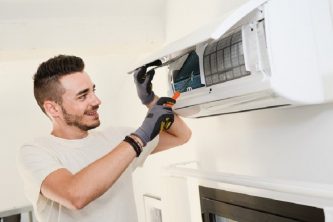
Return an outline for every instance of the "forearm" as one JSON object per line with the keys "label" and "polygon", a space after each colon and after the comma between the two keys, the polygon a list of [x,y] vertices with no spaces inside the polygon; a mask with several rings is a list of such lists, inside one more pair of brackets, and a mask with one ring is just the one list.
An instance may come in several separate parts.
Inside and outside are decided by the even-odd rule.
{"label": "forearm", "polygon": [[166,131],[162,131],[160,134],[160,138],[159,143],[155,150],[152,152],[154,153],[169,149],[174,147],[179,146],[187,142],[191,137],[192,133],[190,129],[187,125],[179,116],[175,114],[174,117],[174,122],[170,128],[170,129]]}
{"label": "forearm", "polygon": [[[187,142],[191,137],[192,133],[190,129],[184,121],[176,114],[174,116],[174,121],[171,127],[166,131],[164,131],[160,132],[160,138],[159,143],[156,148],[152,153],[154,153],[169,149],[183,144]],[[146,106],[149,110],[156,103],[159,98],[159,97],[155,95],[154,100]]]}
{"label": "forearm", "polygon": [[133,160],[135,158],[136,154],[131,146],[127,142],[122,142],[113,150],[105,156],[99,159],[86,167],[76,174],[73,178],[71,185],[74,192],[77,192],[77,195],[76,195],[81,206],[85,206],[86,205],[106,192],[117,180]]}
{"label": "forearm", "polygon": [[65,171],[65,169],[53,175],[50,179],[46,178],[42,185],[41,191],[43,195],[69,208],[80,209],[82,208],[106,192],[116,181],[133,160],[135,158],[136,154],[131,145],[125,142],[121,142],[119,145],[106,155],[95,161],[75,174],[70,175],[69,171]]}

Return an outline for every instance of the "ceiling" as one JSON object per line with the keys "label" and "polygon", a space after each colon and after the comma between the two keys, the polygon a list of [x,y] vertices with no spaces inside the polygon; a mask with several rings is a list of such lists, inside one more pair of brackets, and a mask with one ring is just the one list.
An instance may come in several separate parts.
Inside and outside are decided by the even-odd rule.
{"label": "ceiling", "polygon": [[144,50],[148,48],[153,48],[163,42],[164,38],[165,0],[142,0],[138,1],[128,0],[94,0],[94,1],[82,0],[0,0],[0,58],[21,55],[26,53],[31,54],[31,52],[38,53],[46,51],[65,50],[79,50],[96,53],[117,52],[124,52],[136,50]]}
{"label": "ceiling", "polygon": [[87,0],[0,0],[0,19],[3,20],[32,19],[65,18],[82,17],[86,18],[97,17],[120,16],[158,16],[164,13],[164,0],[142,0],[138,1],[128,0],[93,0],[95,1]]}

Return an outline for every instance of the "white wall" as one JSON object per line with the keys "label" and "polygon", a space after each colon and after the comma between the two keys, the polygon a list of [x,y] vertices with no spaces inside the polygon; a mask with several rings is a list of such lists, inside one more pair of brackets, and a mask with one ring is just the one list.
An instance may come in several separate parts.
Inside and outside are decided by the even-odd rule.
{"label": "white wall", "polygon": [[216,117],[209,119],[196,120],[194,131],[196,136],[206,138],[203,140],[199,140],[196,146],[196,150],[203,168],[214,171],[219,171],[246,175],[313,182],[326,183],[333,183],[333,178],[330,176],[333,169],[331,157],[332,153],[332,145],[331,132],[333,128],[333,117],[332,104],[276,110],[267,110]]}
{"label": "white wall", "polygon": [[191,1],[187,0],[181,1],[172,0],[168,0],[166,6],[166,41],[170,42],[176,39],[184,36],[203,26],[212,21],[214,21],[228,13],[234,9],[239,6],[248,0],[210,0],[206,1],[196,0]]}
{"label": "white wall", "polygon": [[[1,63],[0,65],[2,86],[0,90],[0,97],[2,105],[0,113],[1,119],[1,159],[0,163],[1,187],[1,197],[7,202],[1,201],[1,205],[11,204],[14,206],[18,203],[24,202],[21,184],[17,174],[15,162],[16,150],[22,143],[24,141],[28,139],[30,135],[34,135],[38,130],[47,126],[47,122],[39,121],[35,122],[34,114],[38,111],[32,104],[35,104],[31,96],[27,96],[32,93],[31,87],[32,67],[36,65],[32,62],[22,62],[20,68],[17,70],[17,63]],[[42,125],[40,128],[35,125],[40,122]]]}

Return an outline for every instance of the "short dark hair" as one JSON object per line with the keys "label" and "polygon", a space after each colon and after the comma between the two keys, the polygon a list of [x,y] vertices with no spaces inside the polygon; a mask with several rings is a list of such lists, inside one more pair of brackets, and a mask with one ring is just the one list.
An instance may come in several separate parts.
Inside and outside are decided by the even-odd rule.
{"label": "short dark hair", "polygon": [[83,60],[79,57],[66,55],[58,55],[40,64],[36,72],[33,77],[34,83],[34,95],[37,102],[40,107],[44,113],[46,113],[44,107],[43,108],[44,101],[49,100],[54,101],[62,105],[62,97],[64,90],[59,80],[63,76],[77,72],[82,72],[84,68],[84,64]]}

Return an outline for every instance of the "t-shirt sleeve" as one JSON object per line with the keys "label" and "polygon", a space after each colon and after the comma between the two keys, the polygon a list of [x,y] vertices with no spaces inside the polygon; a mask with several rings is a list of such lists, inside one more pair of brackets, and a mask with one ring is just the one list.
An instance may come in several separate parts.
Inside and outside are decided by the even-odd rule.
{"label": "t-shirt sleeve", "polygon": [[18,169],[24,183],[24,187],[27,198],[31,201],[33,205],[37,206],[37,204],[40,194],[41,185],[45,178],[51,173],[58,169],[63,168],[63,167],[59,160],[52,155],[48,150],[42,147],[26,144],[28,145],[23,145],[20,149],[18,153],[17,160]]}

